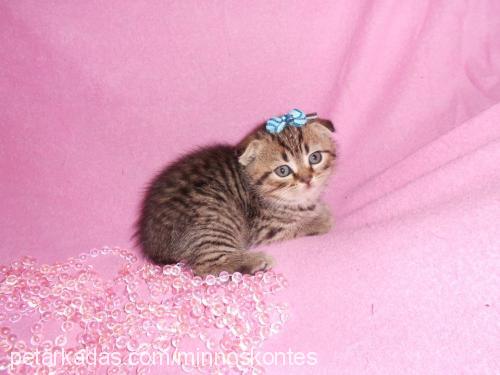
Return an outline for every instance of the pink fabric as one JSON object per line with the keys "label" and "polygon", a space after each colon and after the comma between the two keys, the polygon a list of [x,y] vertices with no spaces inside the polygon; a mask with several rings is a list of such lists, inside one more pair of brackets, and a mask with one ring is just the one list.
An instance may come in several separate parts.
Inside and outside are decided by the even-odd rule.
{"label": "pink fabric", "polygon": [[500,371],[500,223],[500,4],[496,1],[358,1],[330,2],[306,0],[292,3],[276,1],[239,2],[153,1],[60,2],[14,1],[0,4],[0,196],[1,206],[0,227],[2,264],[28,253],[51,263],[104,244],[128,247],[143,187],[153,174],[167,162],[196,146],[218,141],[236,142],[255,124],[294,107],[334,119],[340,155],[338,171],[324,197],[336,211],[337,227],[331,234],[266,247],[290,282],[284,298],[290,303],[290,320],[283,331],[264,346],[265,351],[317,352],[316,366],[269,366],[267,373],[303,374],[495,373]]}

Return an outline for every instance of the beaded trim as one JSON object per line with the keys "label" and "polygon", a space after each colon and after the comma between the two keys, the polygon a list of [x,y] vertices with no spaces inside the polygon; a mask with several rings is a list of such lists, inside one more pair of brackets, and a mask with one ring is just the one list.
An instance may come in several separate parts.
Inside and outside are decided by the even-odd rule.
{"label": "beaded trim", "polygon": [[[184,342],[190,341],[212,353],[234,353],[238,355],[260,349],[267,339],[281,330],[288,317],[288,304],[269,300],[288,285],[283,275],[271,271],[259,272],[253,276],[223,272],[217,277],[210,275],[204,278],[193,276],[191,270],[181,264],[162,267],[139,261],[133,253],[119,248],[103,247],[52,265],[38,264],[36,258],[25,256],[7,266],[0,266],[0,370],[7,370],[11,373],[81,373],[92,373],[106,369],[108,374],[135,373],[142,374],[150,371],[150,366],[141,365],[132,367],[124,360],[130,353],[157,352],[174,354],[184,349]],[[9,369],[11,353],[63,350],[70,355],[82,349],[96,353],[117,352],[123,359],[122,364],[105,367],[101,365],[68,363],[63,366],[40,365],[34,368],[22,363]],[[254,363],[220,363],[209,366],[186,361],[179,364],[183,370],[216,373],[241,372],[264,373],[264,368]],[[99,261],[110,256],[120,258],[118,272],[112,276],[97,271]],[[23,334],[21,327],[31,327],[28,335]]]}

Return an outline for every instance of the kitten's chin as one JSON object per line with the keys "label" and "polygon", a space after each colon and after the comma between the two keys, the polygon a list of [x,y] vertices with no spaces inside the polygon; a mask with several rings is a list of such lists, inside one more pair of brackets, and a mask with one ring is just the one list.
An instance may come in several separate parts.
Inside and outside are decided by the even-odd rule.
{"label": "kitten's chin", "polygon": [[315,188],[307,188],[303,189],[299,189],[288,191],[284,194],[277,194],[270,197],[272,201],[277,204],[292,205],[308,205],[313,204],[317,202],[319,198],[321,193],[321,189]]}

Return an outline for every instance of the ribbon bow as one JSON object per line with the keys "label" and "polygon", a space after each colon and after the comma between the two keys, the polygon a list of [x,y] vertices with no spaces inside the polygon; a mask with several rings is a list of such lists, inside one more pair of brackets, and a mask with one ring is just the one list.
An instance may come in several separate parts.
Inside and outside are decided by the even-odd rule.
{"label": "ribbon bow", "polygon": [[308,117],[305,113],[297,109],[293,109],[288,113],[282,116],[270,118],[266,123],[266,131],[272,134],[280,133],[287,126],[302,127],[307,123]]}

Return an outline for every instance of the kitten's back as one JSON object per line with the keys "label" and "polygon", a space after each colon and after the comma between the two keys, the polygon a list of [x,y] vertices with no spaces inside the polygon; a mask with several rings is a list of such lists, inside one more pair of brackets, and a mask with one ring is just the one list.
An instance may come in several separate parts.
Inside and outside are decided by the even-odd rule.
{"label": "kitten's back", "polygon": [[218,145],[198,150],[183,157],[171,164],[156,176],[147,189],[137,226],[137,239],[145,254],[155,262],[163,264],[194,259],[196,250],[193,245],[198,237],[212,240],[213,244],[221,243],[233,246],[243,246],[246,221],[246,212],[252,213],[250,192],[245,177],[242,173],[233,147],[226,145]]}

